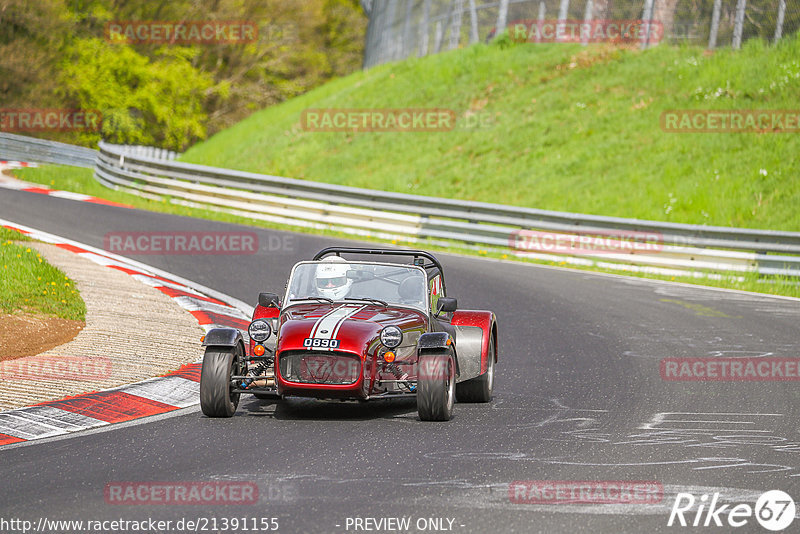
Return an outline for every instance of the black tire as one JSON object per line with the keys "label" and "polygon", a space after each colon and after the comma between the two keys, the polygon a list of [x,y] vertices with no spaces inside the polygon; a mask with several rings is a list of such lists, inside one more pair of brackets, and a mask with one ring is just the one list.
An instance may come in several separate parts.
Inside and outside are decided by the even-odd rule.
{"label": "black tire", "polygon": [[202,412],[209,417],[232,417],[238,406],[240,394],[231,392],[231,377],[235,374],[241,374],[242,356],[243,352],[240,345],[235,348],[229,347],[207,347],[204,356],[201,373],[200,388],[200,401]]}
{"label": "black tire", "polygon": [[456,384],[456,398],[458,402],[471,403],[485,403],[491,401],[493,392],[494,374],[494,368],[495,364],[494,357],[495,347],[494,336],[491,335],[488,349],[489,359],[486,372],[478,377]]}
{"label": "black tire", "polygon": [[[418,361],[417,403],[419,416],[422,421],[447,421],[452,418],[455,399],[455,362],[451,352],[438,352],[420,355]],[[427,372],[422,369],[437,369],[433,372]]]}

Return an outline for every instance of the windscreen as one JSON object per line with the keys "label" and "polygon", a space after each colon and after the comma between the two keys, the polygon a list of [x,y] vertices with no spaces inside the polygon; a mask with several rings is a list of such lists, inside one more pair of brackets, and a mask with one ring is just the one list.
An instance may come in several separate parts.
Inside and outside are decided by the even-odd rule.
{"label": "windscreen", "polygon": [[287,302],[316,297],[338,301],[345,301],[349,299],[377,299],[392,305],[409,306],[425,310],[427,281],[425,272],[418,267],[392,264],[384,264],[338,261],[321,261],[317,262],[302,262],[295,267],[289,281],[286,298]]}

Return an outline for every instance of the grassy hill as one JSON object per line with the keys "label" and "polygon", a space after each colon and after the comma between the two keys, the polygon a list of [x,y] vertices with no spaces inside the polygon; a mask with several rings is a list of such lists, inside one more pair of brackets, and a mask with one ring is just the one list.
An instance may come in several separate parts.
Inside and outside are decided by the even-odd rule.
{"label": "grassy hill", "polygon": [[[601,45],[515,44],[501,41],[379,67],[330,82],[302,96],[258,112],[186,152],[184,161],[305,179],[409,193],[476,200],[556,210],[713,225],[800,230],[800,133],[667,133],[660,128],[661,111],[681,109],[800,109],[800,35],[773,46],[750,40],[741,51],[719,50],[710,55],[700,48],[659,46],[646,51]],[[305,131],[299,122],[304,108],[406,108],[435,107],[453,109],[458,117],[457,128],[446,132],[328,133]]]}

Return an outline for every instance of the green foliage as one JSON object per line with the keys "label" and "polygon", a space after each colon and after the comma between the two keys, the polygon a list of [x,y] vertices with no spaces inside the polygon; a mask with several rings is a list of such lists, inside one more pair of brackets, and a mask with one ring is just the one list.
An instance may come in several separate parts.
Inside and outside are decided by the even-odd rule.
{"label": "green foliage", "polygon": [[[478,45],[433,56],[384,65],[334,81],[286,103],[263,110],[185,152],[184,161],[257,172],[399,192],[483,201],[564,211],[710,225],[800,230],[800,137],[795,133],[666,133],[659,124],[662,111],[680,109],[796,109],[800,95],[800,36],[795,35],[774,46],[752,39],[740,51],[720,50],[708,55],[702,48],[661,45],[645,51],[601,45],[586,46],[561,44]],[[300,119],[305,108],[403,108],[440,107],[454,110],[458,117],[456,129],[447,132],[323,133],[303,130]]]}
{"label": "green foliage", "polygon": [[60,270],[46,262],[36,250],[24,245],[17,245],[12,242],[29,240],[15,231],[0,228],[0,298],[0,312],[9,313],[20,310],[68,319],[84,320],[86,311],[85,306],[73,281]]}
{"label": "green foliage", "polygon": [[71,26],[70,17],[61,0],[39,0],[32,2],[17,0],[0,0],[0,94],[3,108],[46,107],[59,103],[53,94],[57,84],[57,75],[58,51],[68,38]]}
{"label": "green foliage", "polygon": [[75,40],[66,51],[61,69],[62,81],[59,89],[65,100],[77,108],[99,110],[103,115],[102,131],[98,134],[84,134],[84,140],[91,142],[101,137],[113,143],[153,145],[180,150],[192,140],[204,137],[206,114],[201,104],[214,85],[210,76],[199,72],[191,66],[191,61],[196,54],[193,50],[179,47],[164,47],[159,49],[155,60],[151,60],[125,45],[115,45],[96,39]]}
{"label": "green foliage", "polygon": [[[366,20],[357,0],[217,0],[213,2],[146,0],[129,1],[107,0],[0,0],[0,90],[5,108],[80,108],[104,112],[103,137],[116,142],[151,144],[180,150],[211,133],[236,123],[254,111],[299,95],[335,76],[345,75],[360,67]],[[108,42],[103,35],[107,23],[128,21],[248,21],[258,26],[258,41],[245,43],[163,44],[121,44]],[[94,145],[100,134],[50,131],[36,134],[62,141]]]}

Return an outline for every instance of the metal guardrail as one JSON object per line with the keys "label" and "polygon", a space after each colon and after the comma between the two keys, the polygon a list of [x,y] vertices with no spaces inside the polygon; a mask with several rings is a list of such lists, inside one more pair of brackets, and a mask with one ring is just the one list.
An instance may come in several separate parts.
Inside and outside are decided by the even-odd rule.
{"label": "metal guardrail", "polygon": [[[7,133],[0,132],[0,159],[32,162],[51,163],[90,168],[94,168],[99,151],[70,144]],[[119,145],[128,153],[139,156],[169,161],[176,158],[180,155],[173,151],[155,147],[136,145]]]}
{"label": "metal guardrail", "polygon": [[[654,272],[659,274],[722,277],[721,272],[756,272],[762,275],[800,277],[800,232],[789,232],[692,225],[580,214],[378,191],[205,166],[173,161],[177,154],[159,149],[108,144],[100,141],[100,151],[0,132],[0,158],[93,167],[96,179],[105,185],[145,197],[287,225],[317,229],[330,229],[349,234],[412,242],[424,239],[430,243],[500,251],[533,258],[630,271]],[[594,236],[621,243],[621,249],[586,250],[579,241]],[[547,248],[543,243],[559,239],[579,247]],[[641,247],[623,247],[631,235]]]}
{"label": "metal guardrail", "polygon": [[180,154],[174,151],[156,147],[137,145],[117,145],[122,146],[126,154],[156,159],[170,161],[175,160]]}
{"label": "metal guardrail", "polygon": [[78,146],[8,133],[0,132],[0,159],[45,163],[52,163],[82,167],[93,168],[99,151]]}
{"label": "metal guardrail", "polygon": [[[101,142],[94,176],[104,185],[156,199],[168,199],[173,203],[236,214],[281,224],[320,229],[330,229],[357,235],[413,241],[423,238],[435,243],[506,251],[512,254],[579,264],[593,264],[608,268],[678,274],[729,271],[800,277],[800,233],[692,225],[569,213],[371,190],[150,158],[129,153],[122,147]],[[565,240],[590,236],[625,239],[631,235],[649,245],[644,249],[574,253],[574,248],[557,251],[539,247],[531,249],[526,243],[540,235],[544,231],[551,239],[563,236]]]}

